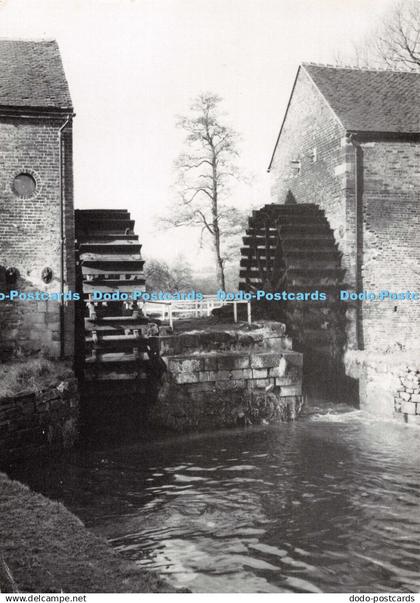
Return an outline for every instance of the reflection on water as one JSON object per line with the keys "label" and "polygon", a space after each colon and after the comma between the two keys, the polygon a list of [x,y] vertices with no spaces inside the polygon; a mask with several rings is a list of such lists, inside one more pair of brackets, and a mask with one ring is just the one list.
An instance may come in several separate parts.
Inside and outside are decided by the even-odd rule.
{"label": "reflection on water", "polygon": [[397,592],[418,592],[420,588],[420,518],[419,505],[420,483],[420,432],[418,428],[377,420],[345,407],[335,407],[310,413],[296,423],[220,432],[203,435],[171,437],[162,440],[76,455],[68,461],[50,465],[25,475],[16,471],[14,476],[52,497],[60,499],[94,531],[108,539],[114,548],[146,570],[157,571],[175,585],[199,592]]}

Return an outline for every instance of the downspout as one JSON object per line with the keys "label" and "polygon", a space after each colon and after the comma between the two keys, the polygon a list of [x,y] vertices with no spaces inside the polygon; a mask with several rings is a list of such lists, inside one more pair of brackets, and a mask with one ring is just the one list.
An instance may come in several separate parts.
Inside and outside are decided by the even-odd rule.
{"label": "downspout", "polygon": [[[354,154],[354,183],[355,199],[356,245],[356,292],[363,292],[363,276],[362,272],[363,260],[363,170],[363,151],[358,140],[355,133],[350,133],[349,139],[353,146]],[[363,317],[362,302],[359,298],[356,303],[356,334],[357,350],[364,350]]]}
{"label": "downspout", "polygon": [[65,355],[65,343],[64,296],[65,264],[65,244],[66,240],[65,231],[65,202],[64,179],[63,152],[63,140],[62,136],[64,128],[68,125],[73,115],[69,114],[62,126],[58,129],[59,153],[59,178],[60,200],[60,358],[63,359]]}

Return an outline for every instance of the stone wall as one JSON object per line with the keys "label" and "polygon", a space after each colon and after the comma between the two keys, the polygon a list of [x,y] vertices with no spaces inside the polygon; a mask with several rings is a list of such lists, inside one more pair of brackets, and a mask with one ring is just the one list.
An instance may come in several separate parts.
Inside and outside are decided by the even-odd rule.
{"label": "stone wall", "polygon": [[385,354],[360,352],[349,352],[346,357],[347,369],[348,373],[359,379],[360,390],[361,408],[372,414],[384,417],[395,418],[405,422],[420,425],[420,358],[415,353],[405,352],[397,352]]}
{"label": "stone wall", "polygon": [[43,453],[58,451],[70,448],[77,441],[79,426],[79,399],[76,379],[72,378],[60,382],[56,386],[37,392],[28,392],[5,398],[0,398],[0,466],[5,467],[7,463],[19,460]]}
{"label": "stone wall", "polygon": [[[200,430],[291,420],[297,417],[303,405],[302,388],[302,354],[290,350],[291,343],[284,333],[284,325],[277,324],[270,332],[267,328],[248,332],[187,333],[179,336],[162,338],[161,351],[167,369],[155,403],[150,408],[150,418],[153,423],[179,431]],[[178,354],[170,354],[176,349]]]}
{"label": "stone wall", "polygon": [[[65,119],[2,118],[0,125],[0,213],[2,217],[0,224],[0,292],[8,294],[11,288],[25,291],[36,290],[58,292],[61,287],[61,241],[60,230],[61,212],[59,130]],[[54,357],[60,354],[60,303],[16,301],[12,303],[0,300],[0,348],[7,356],[11,350],[30,351],[42,349]],[[63,187],[65,194],[64,231],[64,290],[74,290],[75,278],[72,152],[72,135],[71,126],[67,126],[62,142]],[[64,305],[65,353],[68,357],[73,354],[74,336],[74,305],[70,303]],[[12,186],[14,178],[19,173],[29,174],[36,181],[36,191],[29,197],[22,197],[15,193]],[[9,267],[18,269],[17,283],[6,285],[4,269]],[[47,267],[52,270],[52,280],[48,285],[43,282],[40,272]]]}
{"label": "stone wall", "polygon": [[405,422],[415,423],[420,426],[420,368],[403,367],[405,369],[400,371],[398,376],[399,382],[396,394],[394,400],[394,410],[396,415],[403,418]]}

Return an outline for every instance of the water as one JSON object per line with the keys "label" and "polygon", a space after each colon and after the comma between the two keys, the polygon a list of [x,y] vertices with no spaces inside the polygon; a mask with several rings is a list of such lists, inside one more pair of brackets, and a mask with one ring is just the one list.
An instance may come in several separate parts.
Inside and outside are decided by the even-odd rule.
{"label": "water", "polygon": [[174,585],[199,592],[419,592],[420,588],[420,432],[418,428],[370,418],[359,411],[336,406],[312,411],[295,423],[225,431],[199,436],[173,436],[156,441],[76,454],[66,461],[48,464],[41,469],[16,470],[13,475],[53,498],[61,500],[94,532],[107,538],[114,548],[146,570],[156,571]]}

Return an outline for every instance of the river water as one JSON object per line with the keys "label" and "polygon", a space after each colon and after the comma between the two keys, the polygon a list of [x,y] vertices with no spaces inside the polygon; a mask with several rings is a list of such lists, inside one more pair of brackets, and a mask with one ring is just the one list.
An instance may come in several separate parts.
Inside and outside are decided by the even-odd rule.
{"label": "river water", "polygon": [[35,470],[16,469],[13,475],[50,497],[61,500],[94,532],[107,538],[115,549],[147,570],[156,571],[175,586],[201,592],[420,592],[420,428],[378,420],[350,407],[340,406],[307,409],[306,415],[294,423],[221,431],[204,435],[163,437],[151,441],[77,453],[64,461],[49,463]]}

